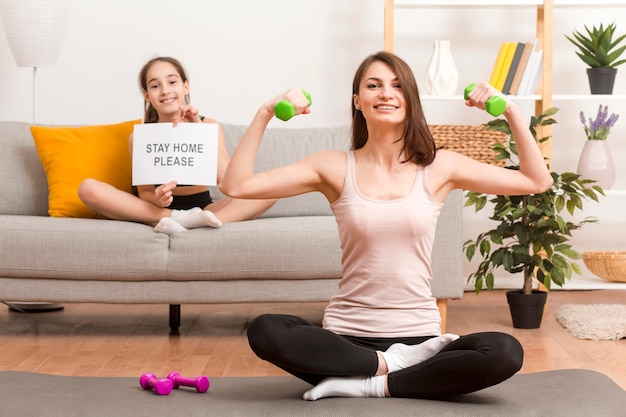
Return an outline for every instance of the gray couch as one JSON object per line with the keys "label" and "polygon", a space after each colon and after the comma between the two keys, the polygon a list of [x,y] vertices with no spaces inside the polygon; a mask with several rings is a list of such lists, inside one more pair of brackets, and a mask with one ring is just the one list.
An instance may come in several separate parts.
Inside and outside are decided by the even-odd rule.
{"label": "gray couch", "polygon": [[[339,245],[336,224],[326,200],[318,193],[281,200],[259,219],[229,224],[217,229],[196,229],[170,236],[154,232],[151,227],[130,222],[90,219],[48,217],[47,181],[27,122],[0,122],[0,142],[2,153],[0,168],[0,301],[38,302],[145,303],[170,305],[170,327],[176,332],[180,323],[180,304],[261,302],[310,302],[327,301],[335,291],[341,274]],[[462,193],[456,191],[447,199],[438,225],[433,258],[433,294],[437,297],[445,324],[446,299],[462,297],[465,281],[462,271]],[[277,128],[269,129],[261,146],[258,170],[291,162],[322,149],[349,149],[349,127],[332,128],[300,129]],[[223,125],[231,153],[244,130],[242,126]],[[220,192],[212,190],[215,198]]]}

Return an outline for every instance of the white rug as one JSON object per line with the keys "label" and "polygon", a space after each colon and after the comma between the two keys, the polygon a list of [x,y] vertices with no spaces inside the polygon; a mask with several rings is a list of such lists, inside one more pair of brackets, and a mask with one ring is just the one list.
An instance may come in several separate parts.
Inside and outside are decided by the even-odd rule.
{"label": "white rug", "polygon": [[581,339],[600,340],[619,340],[626,337],[626,304],[566,304],[559,307],[556,314],[556,318],[559,323],[574,336]]}

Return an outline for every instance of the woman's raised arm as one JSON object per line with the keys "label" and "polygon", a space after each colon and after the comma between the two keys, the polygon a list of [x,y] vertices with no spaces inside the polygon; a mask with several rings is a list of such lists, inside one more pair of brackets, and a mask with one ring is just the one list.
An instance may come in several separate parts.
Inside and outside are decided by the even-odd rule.
{"label": "woman's raised arm", "polygon": [[279,101],[284,100],[290,101],[295,107],[296,115],[305,114],[310,112],[308,100],[299,88],[292,88],[268,101],[260,107],[233,154],[223,179],[220,185],[220,190],[226,195],[236,198],[277,198],[299,194],[316,189],[311,185],[320,179],[313,167],[317,158],[313,156],[291,165],[274,169],[263,173],[254,173],[254,165],[259,146],[268,123],[274,116],[274,107]]}

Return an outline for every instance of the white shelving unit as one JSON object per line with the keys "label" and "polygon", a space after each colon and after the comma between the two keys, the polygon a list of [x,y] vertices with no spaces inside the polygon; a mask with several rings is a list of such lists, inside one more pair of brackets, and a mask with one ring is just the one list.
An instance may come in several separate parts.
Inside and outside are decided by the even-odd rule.
{"label": "white shelving unit", "polygon": [[626,95],[616,95],[598,94],[594,95],[586,94],[553,94],[552,98],[554,102],[555,101],[626,101]]}
{"label": "white shelving unit", "polygon": [[[584,14],[586,8],[611,7],[619,8],[626,7],[626,0],[585,1],[579,0],[418,0],[385,0],[384,45],[384,50],[394,52],[394,13],[417,8],[450,10],[469,9],[517,8],[536,10],[535,31],[544,52],[544,62],[542,84],[535,95],[513,96],[514,101],[534,102],[536,115],[553,106],[553,102],[571,106],[576,103],[609,103],[621,104],[626,103],[626,94],[604,95],[553,93],[553,72],[555,20],[554,11],[562,8],[573,9],[580,8]],[[610,230],[602,232],[612,234],[611,228],[622,228],[621,215],[615,211],[615,205],[626,209],[626,188],[605,190],[606,197],[600,198],[608,203],[602,206],[590,201],[588,211],[600,219],[605,218],[608,224],[603,227]],[[626,284],[609,282],[595,276],[586,270],[580,261],[585,273],[583,277],[576,277],[566,285],[563,289],[602,289],[617,288],[626,289]],[[519,288],[520,277],[510,276],[498,277],[497,281],[501,288]],[[584,248],[580,251],[597,249],[587,247],[594,246],[598,239],[597,232],[590,229],[586,232]],[[422,95],[421,99],[425,101],[457,101],[462,99],[462,95],[438,96]],[[545,128],[537,134],[544,136],[551,134],[551,128]],[[552,148],[549,146],[543,150],[547,157],[552,157]],[[623,246],[614,250],[626,250],[626,241]],[[614,162],[619,163],[622,158],[616,157]],[[619,239],[618,235],[614,235],[612,240]],[[468,291],[473,288],[468,284]],[[623,115],[621,121],[626,122]],[[577,121],[579,115],[575,115]]]}
{"label": "white shelving unit", "polygon": [[[540,43],[544,53],[542,81],[537,94],[514,96],[515,101],[535,103],[535,114],[539,114],[553,106],[553,102],[607,102],[626,103],[626,94],[607,95],[575,94],[553,94],[554,18],[555,9],[568,8],[626,7],[626,0],[600,0],[591,2],[580,0],[384,0],[384,49],[388,51],[394,51],[394,18],[396,10],[423,8],[456,10],[460,8],[476,9],[481,8],[520,8],[536,10],[536,36]],[[425,101],[455,101],[462,100],[462,95],[438,96],[422,95],[421,99]],[[538,127],[538,135],[542,137],[551,135],[551,127]],[[548,158],[552,158],[552,147],[550,142],[543,145],[543,152]]]}
{"label": "white shelving unit", "polygon": [[[553,101],[626,101],[626,95],[557,94],[553,94],[552,70],[553,62],[554,10],[560,8],[626,7],[626,1],[622,0],[585,1],[581,0],[394,0],[385,0],[385,11],[384,44],[385,50],[394,51],[394,14],[396,9],[417,8],[445,9],[456,8],[510,8],[515,7],[536,9],[536,33],[544,51],[544,63],[542,83],[537,95],[515,96],[515,101],[533,101],[537,104],[535,109],[537,114],[552,106]],[[444,96],[438,96],[422,95],[423,100],[434,101],[457,100],[462,99],[462,95]],[[548,134],[549,129],[539,133]],[[551,149],[547,149],[548,154]]]}
{"label": "white shelving unit", "polygon": [[[546,2],[542,0],[395,0],[395,7],[401,8],[404,7],[431,7],[438,8],[442,7],[461,6],[479,7],[482,6],[518,6],[523,7],[544,5]],[[552,2],[555,7],[591,7],[595,8],[599,6],[624,6],[626,3],[622,0],[553,0]]]}
{"label": "white shelving unit", "polygon": [[[440,9],[466,7],[472,8],[487,7],[509,7],[531,8],[536,10],[536,36],[539,41],[544,52],[542,82],[536,95],[526,96],[516,96],[516,100],[535,101],[535,113],[539,114],[552,106],[552,47],[553,41],[552,37],[553,17],[554,8],[553,4],[554,0],[439,0],[385,0],[384,7],[384,49],[393,53],[394,48],[394,17],[396,9],[409,8],[435,8]],[[461,95],[448,97],[423,95],[423,100],[461,100]],[[539,126],[537,130],[538,135],[545,136],[550,135],[550,126],[543,127]],[[545,156],[550,157],[551,149],[549,143],[544,145],[543,149]]]}
{"label": "white shelving unit", "polygon": [[615,190],[611,189],[607,190],[604,190],[606,196],[626,196],[626,190],[620,189]]}

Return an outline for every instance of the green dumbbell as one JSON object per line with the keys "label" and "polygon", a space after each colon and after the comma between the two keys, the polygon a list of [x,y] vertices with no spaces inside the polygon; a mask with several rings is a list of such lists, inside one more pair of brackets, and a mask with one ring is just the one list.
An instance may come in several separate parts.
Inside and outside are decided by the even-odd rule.
{"label": "green dumbbell", "polygon": [[[296,110],[294,104],[286,100],[282,100],[276,104],[274,110],[276,117],[283,121],[287,121],[292,118],[296,114]],[[312,103],[310,94],[306,91],[302,89],[302,92],[308,100],[309,107]]]}
{"label": "green dumbbell", "polygon": [[[500,116],[506,109],[506,102],[504,98],[498,95],[494,95],[487,100],[485,104],[486,111],[493,116],[496,117]],[[466,87],[464,91],[464,99],[468,101],[470,92],[478,85],[474,83]]]}

